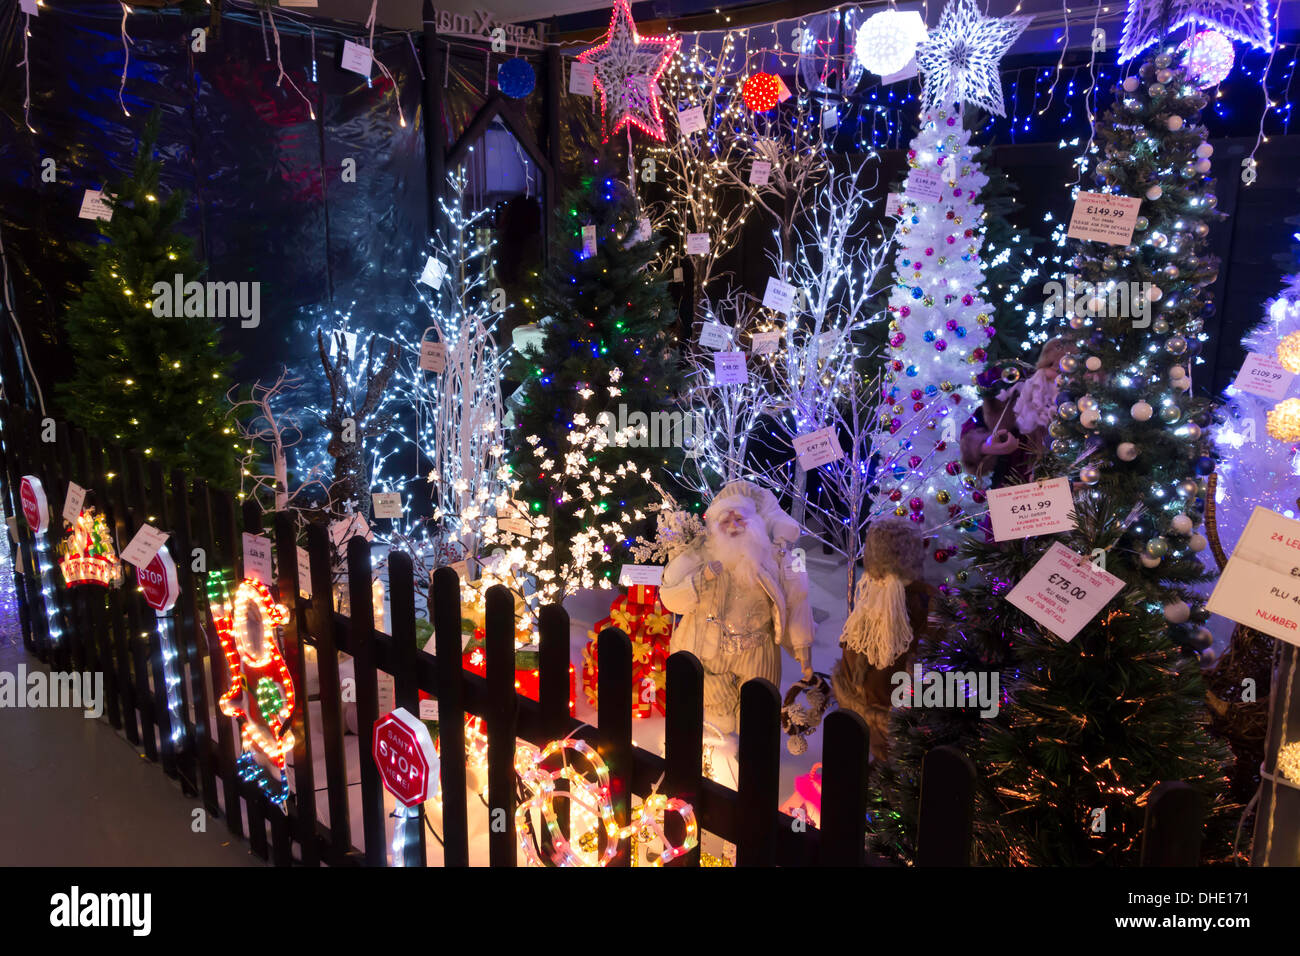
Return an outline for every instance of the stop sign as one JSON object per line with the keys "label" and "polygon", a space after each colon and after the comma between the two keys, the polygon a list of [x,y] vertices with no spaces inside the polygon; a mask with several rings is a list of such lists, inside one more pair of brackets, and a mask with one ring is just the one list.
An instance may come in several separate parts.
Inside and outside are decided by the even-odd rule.
{"label": "stop sign", "polygon": [[137,580],[149,606],[160,612],[168,611],[174,606],[179,594],[177,568],[170,554],[164,544],[146,567],[136,569]]}
{"label": "stop sign", "polygon": [[33,534],[44,534],[49,528],[49,507],[40,478],[29,475],[22,478],[20,489],[21,504],[26,521]]}
{"label": "stop sign", "polygon": [[399,708],[377,719],[374,727],[372,755],[385,787],[398,802],[408,807],[418,805],[426,800],[438,772],[438,761],[430,734],[424,724],[405,709]]}

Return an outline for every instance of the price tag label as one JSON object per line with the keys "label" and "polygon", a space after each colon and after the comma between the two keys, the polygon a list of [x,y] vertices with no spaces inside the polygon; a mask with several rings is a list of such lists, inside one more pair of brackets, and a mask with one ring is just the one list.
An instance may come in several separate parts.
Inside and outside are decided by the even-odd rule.
{"label": "price tag label", "polygon": [[672,281],[675,283],[680,283],[684,281],[684,275],[682,267],[674,267],[672,275]]}
{"label": "price tag label", "polygon": [[367,47],[349,40],[345,40],[341,61],[342,68],[369,78],[372,71],[372,51]]}
{"label": "price tag label", "polygon": [[69,482],[62,513],[63,520],[72,525],[81,513],[86,495],[86,490],[74,482]]}
{"label": "price tag label", "polygon": [[104,199],[103,191],[87,189],[84,193],[78,218],[109,221],[112,217],[112,209]]}
{"label": "price tag label", "polygon": [[1058,542],[1054,542],[1048,551],[1008,595],[1007,600],[1064,641],[1070,642],[1123,587],[1123,580],[1097,568],[1094,564]]}
{"label": "price tag label", "polygon": [[1068,238],[1096,241],[1116,245],[1128,245],[1131,240],[1142,199],[1102,193],[1081,192],[1075,202],[1067,233]]}
{"label": "price tag label", "polygon": [[811,433],[794,437],[793,444],[799,465],[807,471],[840,460],[843,456],[842,448],[834,429],[827,427]]}
{"label": "price tag label", "polygon": [[821,125],[824,130],[836,127],[839,123],[839,115],[838,108],[833,105],[828,105],[823,108],[821,115]]}
{"label": "price tag label", "polygon": [[572,94],[590,96],[594,95],[595,65],[576,60],[571,63],[568,91]]}
{"label": "price tag label", "polygon": [[916,169],[910,173],[905,186],[906,193],[909,199],[920,202],[939,202],[943,200],[945,184],[939,174],[930,170]]}
{"label": "price tag label", "polygon": [[418,281],[436,289],[440,288],[442,282],[447,272],[447,266],[433,256],[429,256],[423,269]]}
{"label": "price tag label", "polygon": [[902,218],[905,214],[902,195],[895,192],[889,192],[886,198],[885,207],[884,211],[886,216],[894,218]]}
{"label": "price tag label", "polygon": [[765,290],[763,301],[763,307],[772,309],[783,314],[788,314],[792,311],[797,290],[794,286],[774,277],[769,277]]}
{"label": "price tag label", "polygon": [[33,16],[39,16],[39,9],[36,0],[20,0],[20,8],[23,13]]}
{"label": "price tag label", "polygon": [[748,378],[744,352],[736,351],[721,351],[715,353],[715,384],[720,385],[745,384]]}
{"label": "price tag label", "polygon": [[1076,522],[1070,517],[1074,504],[1069,482],[1065,477],[989,490],[987,496],[995,542],[1073,530]]}
{"label": "price tag label", "polygon": [[418,707],[418,715],[420,719],[425,720],[438,721],[438,701],[434,699],[420,699]]}
{"label": "price tag label", "polygon": [[274,584],[271,541],[268,537],[245,532],[242,536],[243,564],[244,577],[256,580],[269,587]]}
{"label": "price tag label", "polygon": [[586,225],[581,228],[581,234],[583,258],[589,258],[595,255],[597,250],[596,225]]}
{"label": "price tag label", "polygon": [[771,161],[759,160],[754,160],[751,166],[748,179],[749,184],[760,186],[764,186],[769,183],[772,166]]}
{"label": "price tag label", "polygon": [[792,93],[784,82],[783,78],[778,74],[776,78],[778,85],[778,102],[783,103],[792,97]]}
{"label": "price tag label", "polygon": [[144,568],[150,563],[169,537],[169,533],[163,532],[149,525],[145,524],[138,530],[120,556],[121,560],[138,568]]}
{"label": "price tag label", "polygon": [[751,353],[756,355],[773,353],[777,351],[782,333],[777,331],[753,333],[751,341]]}
{"label": "price tag label", "polygon": [[816,339],[816,349],[818,359],[823,359],[833,355],[841,339],[841,333],[837,331],[833,330],[819,334]]}
{"label": "price tag label", "polygon": [[687,135],[702,131],[706,128],[706,124],[702,107],[698,106],[692,106],[678,112],[678,122],[681,133]]}
{"label": "price tag label", "polygon": [[375,518],[397,519],[402,516],[402,502],[400,492],[375,492],[371,494],[372,506],[372,513]]}
{"label": "price tag label", "polygon": [[1274,358],[1260,353],[1252,353],[1248,354],[1240,372],[1234,382],[1234,386],[1240,390],[1275,400],[1284,398],[1289,390],[1295,375]]}
{"label": "price tag label", "polygon": [[368,542],[373,541],[373,534],[364,516],[360,514],[353,514],[351,516],[333,521],[329,527],[331,540],[336,550],[342,550],[352,538],[359,535],[365,538]]}
{"label": "price tag label", "polygon": [[306,598],[312,598],[310,561],[309,552],[299,545],[296,549],[296,559],[298,578],[298,588],[301,595]]}
{"label": "price tag label", "polygon": [[533,531],[532,524],[527,517],[528,513],[526,504],[517,500],[509,500],[498,510],[497,521],[498,527],[506,532],[524,537],[530,537]]}
{"label": "price tag label", "polygon": [[661,586],[664,568],[662,566],[652,565],[624,564],[621,569],[618,583],[623,586]]}
{"label": "price tag label", "polygon": [[447,348],[444,343],[432,340],[422,340],[420,350],[419,367],[423,370],[439,374],[445,371],[448,357]]}
{"label": "price tag label", "polygon": [[701,329],[699,340],[701,347],[715,351],[726,350],[730,344],[730,331],[727,327],[715,322],[704,322]]}
{"label": "price tag label", "polygon": [[686,250],[688,255],[708,255],[710,248],[710,238],[708,233],[691,233],[687,235]]}

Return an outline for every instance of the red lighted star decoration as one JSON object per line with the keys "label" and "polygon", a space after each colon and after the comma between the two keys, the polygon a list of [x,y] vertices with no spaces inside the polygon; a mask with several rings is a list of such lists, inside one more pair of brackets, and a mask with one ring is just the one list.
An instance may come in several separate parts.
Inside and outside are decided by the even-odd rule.
{"label": "red lighted star decoration", "polygon": [[665,140],[665,129],[659,106],[656,82],[680,47],[680,38],[673,36],[642,36],[638,34],[627,0],[616,0],[609,28],[601,44],[583,52],[576,58],[595,67],[595,86],[600,92],[604,141],[630,123],[657,140]]}

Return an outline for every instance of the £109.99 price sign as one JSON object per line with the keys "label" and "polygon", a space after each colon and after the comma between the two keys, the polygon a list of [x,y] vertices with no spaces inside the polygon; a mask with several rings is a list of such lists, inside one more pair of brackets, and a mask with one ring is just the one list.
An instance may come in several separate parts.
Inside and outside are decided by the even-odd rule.
{"label": "\u00a3109.99 price sign", "polygon": [[1085,558],[1056,541],[1048,551],[1010,593],[1007,600],[1064,641],[1070,642],[1124,586],[1122,580],[1098,568]]}

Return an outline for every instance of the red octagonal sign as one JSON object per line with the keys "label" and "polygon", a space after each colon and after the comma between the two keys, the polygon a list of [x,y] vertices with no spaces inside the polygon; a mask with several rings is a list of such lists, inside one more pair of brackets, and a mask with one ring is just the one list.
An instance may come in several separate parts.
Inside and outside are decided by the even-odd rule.
{"label": "red octagonal sign", "polygon": [[163,612],[170,610],[175,604],[179,594],[178,576],[175,563],[164,544],[145,568],[136,568],[136,576],[147,603],[156,611]]}
{"label": "red octagonal sign", "polygon": [[438,773],[438,761],[429,732],[423,723],[403,708],[399,708],[379,718],[374,725],[372,755],[385,787],[399,802],[408,807],[423,803],[427,798]]}

